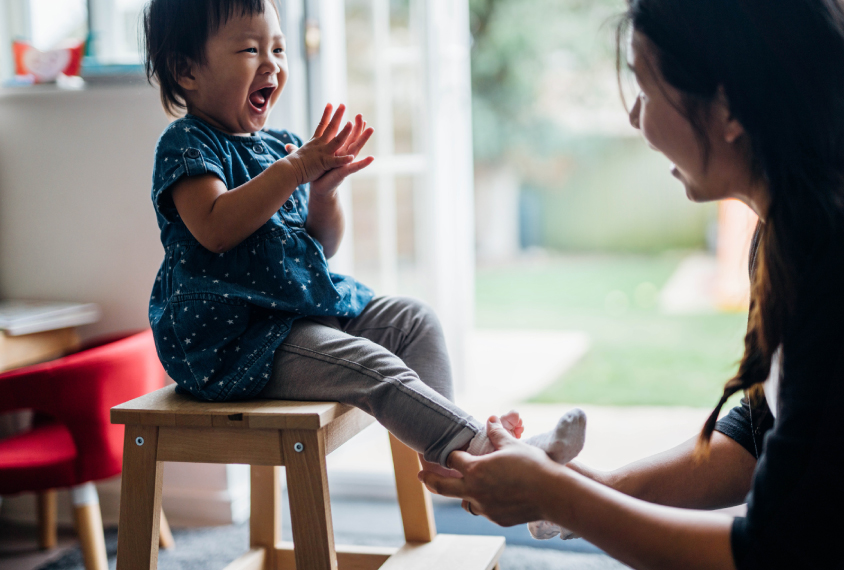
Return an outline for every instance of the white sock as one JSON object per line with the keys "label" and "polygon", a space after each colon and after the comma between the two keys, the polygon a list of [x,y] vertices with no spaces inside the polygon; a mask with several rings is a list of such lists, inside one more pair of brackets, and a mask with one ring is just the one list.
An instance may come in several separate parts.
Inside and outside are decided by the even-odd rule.
{"label": "white sock", "polygon": [[[582,449],[585,441],[586,417],[582,410],[576,408],[571,410],[562,416],[553,430],[530,438],[525,442],[544,450],[555,462],[564,465],[576,457]],[[559,534],[563,540],[574,538],[574,533],[554,523],[547,521],[535,521],[528,524],[528,529],[534,538],[542,540],[553,538]]]}
{"label": "white sock", "polygon": [[[559,419],[554,429],[548,432],[529,438],[526,443],[541,449],[556,462],[563,465],[575,458],[582,450],[585,440],[586,418],[585,414],[581,409],[576,408],[569,411]],[[574,533],[554,523],[547,521],[535,521],[528,524],[528,529],[534,538],[544,540],[559,535],[565,540],[576,537]],[[470,454],[476,456],[485,455],[494,452],[494,447],[488,437],[486,429],[482,429],[471,440],[466,451]],[[501,417],[502,424],[513,436],[516,425],[522,425],[516,412],[512,411]]]}

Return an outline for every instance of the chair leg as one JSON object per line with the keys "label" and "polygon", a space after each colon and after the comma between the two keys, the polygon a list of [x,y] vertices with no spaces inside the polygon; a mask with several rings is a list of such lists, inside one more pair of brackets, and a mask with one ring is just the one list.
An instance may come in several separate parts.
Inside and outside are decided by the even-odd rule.
{"label": "chair leg", "polygon": [[251,470],[251,500],[250,523],[250,547],[259,547],[265,549],[265,570],[270,570],[275,567],[274,557],[275,545],[281,541],[281,488],[280,484],[281,468],[276,466],[260,466],[252,465]]}
{"label": "chair leg", "polygon": [[281,436],[288,486],[296,570],[337,570],[337,563],[326,473],[324,430],[283,430]]}
{"label": "chair leg", "polygon": [[57,543],[57,493],[55,489],[49,489],[37,494],[38,521],[39,533],[39,548],[46,550],[51,549],[55,547]]}
{"label": "chair leg", "polygon": [[104,539],[102,519],[97,491],[93,483],[89,482],[71,489],[71,496],[74,509],[75,524],[82,552],[86,570],[108,570],[108,565]]}
{"label": "chair leg", "polygon": [[404,529],[405,538],[407,542],[430,542],[436,537],[436,527],[433,512],[432,502],[430,494],[417,477],[421,467],[418,454],[390,434],[390,442],[393,461],[399,505]]}
{"label": "chair leg", "polygon": [[159,547],[165,549],[171,549],[175,547],[175,543],[168,521],[165,516],[163,509],[160,510],[159,538]]}
{"label": "chair leg", "polygon": [[161,507],[161,491],[163,476],[161,464],[157,459],[157,444],[159,428],[154,426],[125,425],[123,466],[118,533],[117,570],[155,570],[157,566],[159,539],[159,527]]}

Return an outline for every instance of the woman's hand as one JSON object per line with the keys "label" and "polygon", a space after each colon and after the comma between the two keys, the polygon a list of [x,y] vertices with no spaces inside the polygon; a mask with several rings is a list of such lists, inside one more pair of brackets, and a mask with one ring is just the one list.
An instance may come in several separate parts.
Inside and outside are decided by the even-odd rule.
{"label": "woman's hand", "polygon": [[453,452],[449,457],[450,467],[459,471],[464,478],[451,478],[424,471],[419,474],[420,479],[430,491],[446,496],[461,498],[465,509],[473,514],[482,515],[503,526],[509,526],[547,518],[544,509],[543,497],[550,482],[549,473],[561,467],[553,462],[542,450],[520,442],[507,433],[497,418],[492,416],[487,423],[488,436],[497,451],[488,455],[476,457],[460,451]]}
{"label": "woman's hand", "polygon": [[291,154],[287,157],[297,168],[300,183],[311,182],[311,194],[317,197],[329,197],[345,178],[371,164],[374,158],[368,157],[354,163],[355,159],[374,132],[373,128],[367,127],[360,114],[356,116],[354,125],[347,123],[342,131],[338,131],[345,109],[344,105],[340,105],[332,118],[332,106],[327,104],[323,116],[311,140],[300,148],[288,143],[285,148]]}

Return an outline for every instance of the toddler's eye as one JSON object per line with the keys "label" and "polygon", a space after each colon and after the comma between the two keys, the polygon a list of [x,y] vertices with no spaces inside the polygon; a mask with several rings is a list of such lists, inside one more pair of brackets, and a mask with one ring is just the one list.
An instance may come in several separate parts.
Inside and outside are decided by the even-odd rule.
{"label": "toddler's eye", "polygon": [[281,48],[277,48],[273,50],[274,53],[279,54],[284,53],[284,50]]}
{"label": "toddler's eye", "polygon": [[257,48],[253,47],[251,47],[244,50],[242,51],[249,53],[257,54],[258,52]]}

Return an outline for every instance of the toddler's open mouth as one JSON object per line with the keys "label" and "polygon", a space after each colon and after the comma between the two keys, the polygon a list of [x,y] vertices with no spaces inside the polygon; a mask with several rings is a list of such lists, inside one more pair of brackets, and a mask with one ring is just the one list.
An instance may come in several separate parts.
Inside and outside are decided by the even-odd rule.
{"label": "toddler's open mouth", "polygon": [[254,111],[259,113],[263,111],[266,107],[270,97],[274,90],[276,89],[275,86],[269,86],[256,90],[249,94],[248,100]]}

